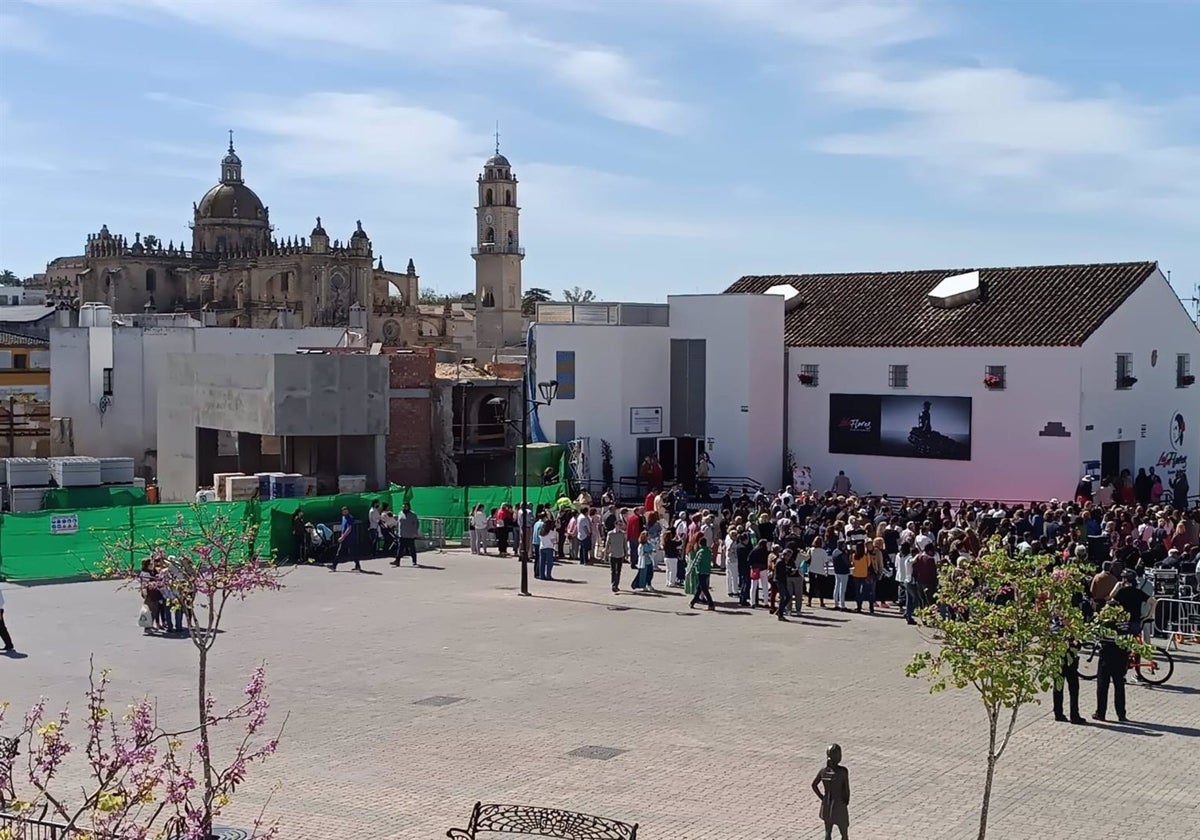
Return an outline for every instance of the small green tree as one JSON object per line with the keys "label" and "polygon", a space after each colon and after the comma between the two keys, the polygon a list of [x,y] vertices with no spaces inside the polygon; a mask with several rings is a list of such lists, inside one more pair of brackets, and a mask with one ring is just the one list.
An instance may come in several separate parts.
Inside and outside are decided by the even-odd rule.
{"label": "small green tree", "polygon": [[606,490],[613,487],[614,480],[613,450],[609,440],[601,439],[601,461],[602,481]]}
{"label": "small green tree", "polygon": [[536,307],[538,303],[550,301],[551,295],[550,290],[538,287],[534,287],[526,290],[522,298],[522,315],[531,316],[536,313]]}
{"label": "small green tree", "polygon": [[143,244],[147,250],[156,250],[161,247],[161,240],[155,235],[149,234],[143,237]]}
{"label": "small green tree", "polygon": [[595,300],[595,294],[589,289],[583,289],[578,286],[563,291],[564,298],[567,302],[576,303],[586,303]]}
{"label": "small green tree", "polygon": [[1132,646],[1132,641],[1118,636],[1107,627],[1117,624],[1124,612],[1114,606],[1088,620],[1076,602],[1083,588],[1084,571],[1076,565],[1057,564],[1056,558],[1044,555],[1010,554],[995,541],[979,558],[940,571],[936,604],[919,612],[923,623],[932,630],[936,648],[917,653],[905,668],[908,675],[928,678],[931,693],[947,689],[973,687],[983,703],[989,727],[986,774],[981,805],[978,840],[985,840],[996,765],[1010,743],[1021,708],[1061,682],[1061,670],[1073,640],[1086,641],[1103,637],[1116,639],[1121,646]]}
{"label": "small green tree", "polygon": [[20,279],[13,270],[7,269],[0,271],[0,285],[5,286],[17,286],[21,285]]}

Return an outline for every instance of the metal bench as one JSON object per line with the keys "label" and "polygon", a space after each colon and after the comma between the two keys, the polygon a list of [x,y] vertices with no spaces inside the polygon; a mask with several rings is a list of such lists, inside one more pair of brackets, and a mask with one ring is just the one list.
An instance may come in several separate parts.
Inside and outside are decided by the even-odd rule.
{"label": "metal bench", "polygon": [[490,804],[476,802],[467,829],[450,829],[446,836],[452,840],[475,840],[480,833],[513,834],[554,838],[558,840],[636,840],[638,826],[609,819],[562,810],[529,806]]}

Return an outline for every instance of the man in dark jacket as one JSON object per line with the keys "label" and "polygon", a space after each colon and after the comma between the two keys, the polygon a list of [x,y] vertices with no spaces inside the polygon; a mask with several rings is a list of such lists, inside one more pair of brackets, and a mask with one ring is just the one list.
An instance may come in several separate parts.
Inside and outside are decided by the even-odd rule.
{"label": "man in dark jacket", "polygon": [[[748,560],[749,574],[747,579],[744,600],[749,602],[749,580],[754,575],[756,569],[761,581],[766,579],[769,562],[769,546],[766,540],[760,538],[753,548],[749,551]],[[762,586],[763,591],[767,592],[767,586]]]}
{"label": "man in dark jacket", "polygon": [[927,545],[918,556],[914,559],[912,568],[913,580],[917,583],[921,597],[921,606],[926,607],[932,604],[937,585],[937,564],[932,552],[932,545]]}
{"label": "man in dark jacket", "polygon": [[[775,563],[773,574],[778,597],[777,620],[786,621],[785,615],[789,605],[792,601],[792,590],[790,584],[791,578],[799,576],[793,553],[790,549],[785,549]],[[796,605],[800,604],[797,598]]]}

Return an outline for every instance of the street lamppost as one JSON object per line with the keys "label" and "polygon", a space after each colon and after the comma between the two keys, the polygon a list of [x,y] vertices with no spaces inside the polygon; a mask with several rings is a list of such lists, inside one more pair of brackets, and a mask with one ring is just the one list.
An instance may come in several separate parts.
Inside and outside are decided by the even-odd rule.
{"label": "street lamppost", "polygon": [[[532,521],[525,521],[528,514],[528,467],[529,417],[533,410],[540,406],[549,406],[556,397],[558,389],[557,379],[538,383],[537,388],[540,399],[531,393],[527,381],[523,379],[522,386],[522,405],[521,438],[522,447],[521,472],[521,504],[517,517],[520,545],[519,549],[520,569],[520,595],[526,596],[530,595],[528,579],[528,565],[530,553],[530,541],[532,529]],[[487,402],[495,409],[506,405],[506,401],[496,396]],[[505,418],[506,424],[512,424],[512,419]]]}

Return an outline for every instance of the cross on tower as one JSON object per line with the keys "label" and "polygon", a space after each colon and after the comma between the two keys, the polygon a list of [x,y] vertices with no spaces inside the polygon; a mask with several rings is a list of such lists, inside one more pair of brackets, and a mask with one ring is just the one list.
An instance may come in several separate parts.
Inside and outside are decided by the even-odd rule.
{"label": "cross on tower", "polygon": [[234,148],[233,141],[233,129],[228,130],[229,138],[229,152],[233,152]]}
{"label": "cross on tower", "polygon": [[499,124],[497,120],[496,124],[495,139],[495,154],[499,156],[500,150],[500,137]]}

